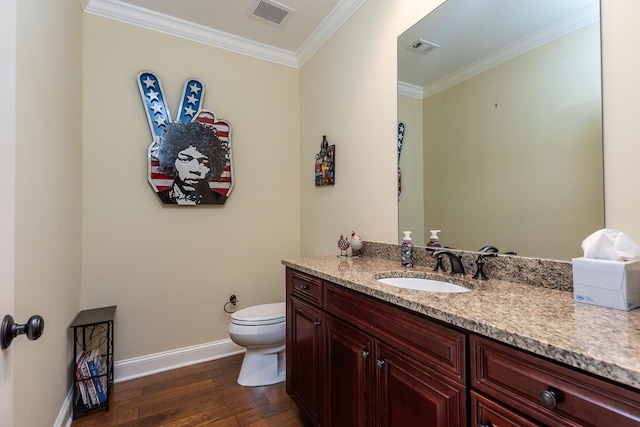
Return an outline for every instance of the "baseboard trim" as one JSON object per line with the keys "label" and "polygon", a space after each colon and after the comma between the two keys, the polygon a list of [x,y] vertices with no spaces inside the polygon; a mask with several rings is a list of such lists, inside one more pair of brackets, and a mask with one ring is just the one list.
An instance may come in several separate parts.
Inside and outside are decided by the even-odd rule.
{"label": "baseboard trim", "polygon": [[150,375],[186,366],[226,357],[244,352],[244,348],[237,345],[229,339],[226,339],[212,342],[168,351],[120,361],[116,361],[114,365],[114,382],[116,383]]}
{"label": "baseboard trim", "polygon": [[53,427],[70,427],[72,423],[72,404],[71,406],[72,398],[72,386],[68,391],[63,403],[62,407],[54,424],[53,423]]}
{"label": "baseboard trim", "polygon": [[[246,349],[237,345],[229,339],[217,341],[148,355],[114,362],[114,383],[122,382],[182,367],[243,353]],[[70,427],[72,422],[72,388],[70,388],[64,401],[54,427]]]}

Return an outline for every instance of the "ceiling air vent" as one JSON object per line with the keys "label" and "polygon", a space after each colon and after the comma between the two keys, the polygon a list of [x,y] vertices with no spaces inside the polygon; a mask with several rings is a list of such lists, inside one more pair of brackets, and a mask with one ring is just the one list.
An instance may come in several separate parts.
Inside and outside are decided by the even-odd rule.
{"label": "ceiling air vent", "polygon": [[249,16],[262,21],[282,28],[295,12],[293,9],[271,0],[253,0],[247,12],[247,16]]}
{"label": "ceiling air vent", "polygon": [[422,39],[418,39],[418,40],[411,44],[408,48],[410,50],[423,54],[430,52],[430,51],[439,47],[439,45],[432,43]]}

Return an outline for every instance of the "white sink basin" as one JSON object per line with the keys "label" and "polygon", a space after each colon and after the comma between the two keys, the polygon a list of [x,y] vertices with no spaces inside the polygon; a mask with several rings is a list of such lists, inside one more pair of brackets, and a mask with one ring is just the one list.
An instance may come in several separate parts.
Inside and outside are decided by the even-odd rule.
{"label": "white sink basin", "polygon": [[396,278],[390,278],[378,279],[379,282],[392,286],[400,288],[432,292],[455,293],[470,292],[470,289],[455,284],[422,278],[412,278],[398,277]]}

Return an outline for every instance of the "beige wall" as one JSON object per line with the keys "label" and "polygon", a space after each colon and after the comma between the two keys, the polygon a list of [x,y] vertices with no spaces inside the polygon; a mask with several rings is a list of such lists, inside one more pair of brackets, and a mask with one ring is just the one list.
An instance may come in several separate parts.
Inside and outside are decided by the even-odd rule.
{"label": "beige wall", "polygon": [[423,155],[423,116],[422,100],[410,96],[398,95],[398,121],[402,121],[405,125],[405,135],[400,162],[400,166],[402,170],[402,192],[398,204],[398,242],[402,240],[404,230],[412,231],[413,245],[425,245],[431,233],[425,233],[424,208]]}
{"label": "beige wall", "polygon": [[80,294],[80,224],[82,184],[81,105],[82,76],[81,71],[81,7],[77,0],[49,2],[27,0],[18,2],[17,17],[16,141],[15,268],[15,320],[23,324],[32,314],[41,314],[45,320],[45,333],[39,340],[31,342],[24,337],[17,338],[12,345],[15,379],[14,400],[15,426],[50,426],[57,417],[70,384],[68,365],[70,359],[68,327],[79,308]]}
{"label": "beige wall", "polygon": [[582,255],[580,243],[586,236],[604,226],[602,158],[600,39],[599,23],[594,23],[525,53],[425,99],[424,112],[425,228],[440,228],[442,245],[463,249],[476,250],[488,244],[495,245],[503,251],[514,251],[523,256],[568,260]]}
{"label": "beige wall", "polygon": [[[390,242],[397,241],[398,214],[397,209],[397,130],[396,37],[442,1],[400,1],[368,0],[333,37],[306,62],[301,70],[301,155],[302,255],[338,254],[336,243],[340,235],[355,229],[362,239]],[[313,187],[313,160],[324,134],[336,147],[336,184],[332,187]]]}
{"label": "beige wall", "polygon": [[[263,303],[282,301],[284,297],[284,269],[279,260],[298,255],[300,244],[299,170],[299,79],[297,70],[86,14],[84,24],[83,246],[82,307],[117,305],[115,329],[116,361],[228,338],[223,306],[231,294],[236,294],[242,307]],[[174,118],[185,81],[191,77],[199,78],[207,89],[202,107],[231,122],[235,188],[224,206],[179,207],[162,205],[147,181],[147,150],[151,138],[135,75],[142,70],[151,70],[160,78]]]}

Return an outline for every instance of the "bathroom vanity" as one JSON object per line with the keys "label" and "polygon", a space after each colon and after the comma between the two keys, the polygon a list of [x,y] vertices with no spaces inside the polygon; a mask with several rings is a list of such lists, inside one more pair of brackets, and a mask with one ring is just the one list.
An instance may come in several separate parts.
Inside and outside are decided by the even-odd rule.
{"label": "bathroom vanity", "polygon": [[[574,426],[638,426],[640,420],[640,314],[574,303],[570,292],[492,280],[473,284],[472,292],[453,294],[431,293],[390,287],[377,281],[376,277],[407,274],[396,262],[373,258],[316,257],[282,261],[286,267],[287,305],[287,392],[317,426],[532,426],[551,425]],[[429,268],[417,267],[408,271],[433,275]]]}

